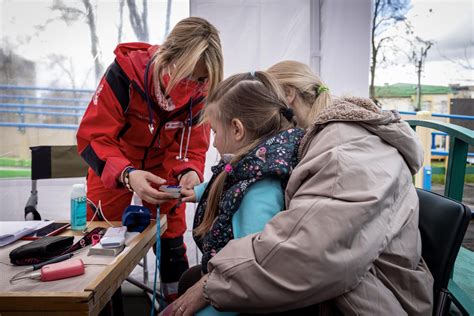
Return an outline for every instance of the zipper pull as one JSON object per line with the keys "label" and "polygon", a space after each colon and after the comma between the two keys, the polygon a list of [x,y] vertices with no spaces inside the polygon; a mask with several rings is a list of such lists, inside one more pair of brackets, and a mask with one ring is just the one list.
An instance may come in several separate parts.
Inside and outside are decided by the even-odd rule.
{"label": "zipper pull", "polygon": [[154,126],[151,124],[148,125],[150,133],[153,135],[154,130]]}

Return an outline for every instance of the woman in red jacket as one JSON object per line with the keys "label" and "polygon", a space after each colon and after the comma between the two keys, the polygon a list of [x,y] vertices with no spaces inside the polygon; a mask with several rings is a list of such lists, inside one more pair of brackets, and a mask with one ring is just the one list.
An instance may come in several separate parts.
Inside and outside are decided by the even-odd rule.
{"label": "woman in red jacket", "polygon": [[153,212],[160,204],[160,212],[167,215],[168,226],[162,237],[161,273],[165,294],[171,297],[176,293],[179,277],[188,267],[183,238],[186,229],[184,204],[180,206],[169,195],[156,189],[163,184],[178,184],[189,189],[202,181],[205,158],[209,145],[209,125],[197,125],[205,96],[214,89],[223,76],[223,60],[220,40],[217,29],[203,18],[191,17],[178,22],[161,47],[143,43],[128,43],[118,45],[114,52],[116,57],[102,79],[83,117],[77,133],[78,151],[90,166],[87,179],[87,197],[91,202],[88,206],[89,221],[99,205],[106,219],[110,221],[120,221],[124,209],[130,204],[134,191]]}

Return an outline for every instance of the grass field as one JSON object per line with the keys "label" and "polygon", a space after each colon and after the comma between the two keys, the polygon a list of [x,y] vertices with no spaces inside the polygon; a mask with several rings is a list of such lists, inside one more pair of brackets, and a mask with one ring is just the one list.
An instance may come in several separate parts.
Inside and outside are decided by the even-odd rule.
{"label": "grass field", "polygon": [[[22,159],[8,158],[2,157],[4,158],[0,158],[0,178],[27,178],[31,177],[31,160]],[[432,178],[432,183],[437,184],[445,184],[445,174],[436,174],[433,172],[443,170],[440,172],[444,172],[445,166],[444,162],[432,162],[433,173]],[[468,164],[466,173],[465,178],[465,183],[474,183],[474,166]]]}
{"label": "grass field", "polygon": [[[433,169],[432,179],[432,183],[437,184],[445,184],[445,174],[444,176],[445,168],[445,163],[443,162],[432,162],[431,166]],[[470,164],[467,164],[466,167],[465,183],[474,183],[474,166]],[[442,170],[443,174],[437,173],[435,173],[437,168],[437,170]]]}
{"label": "grass field", "polygon": [[31,167],[31,160],[23,159],[12,158],[4,157],[0,157],[0,167]]}

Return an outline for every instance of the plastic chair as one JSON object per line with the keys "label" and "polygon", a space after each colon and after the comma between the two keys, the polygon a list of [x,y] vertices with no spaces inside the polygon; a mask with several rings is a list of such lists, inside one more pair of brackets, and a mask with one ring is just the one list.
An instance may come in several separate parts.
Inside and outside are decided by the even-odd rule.
{"label": "plastic chair", "polygon": [[448,315],[450,305],[453,299],[448,287],[453,270],[454,264],[459,251],[466,231],[472,216],[471,210],[466,206],[459,202],[432,192],[426,191],[421,189],[417,189],[420,204],[419,217],[419,226],[422,242],[422,255],[428,266],[434,278],[434,302],[433,315]]}

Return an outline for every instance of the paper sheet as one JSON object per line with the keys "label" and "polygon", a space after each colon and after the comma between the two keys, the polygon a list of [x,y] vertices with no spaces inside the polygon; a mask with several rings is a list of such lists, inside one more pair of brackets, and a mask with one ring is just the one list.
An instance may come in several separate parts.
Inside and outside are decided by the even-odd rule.
{"label": "paper sheet", "polygon": [[2,221],[0,224],[0,247],[11,243],[27,235],[52,223],[52,221]]}

